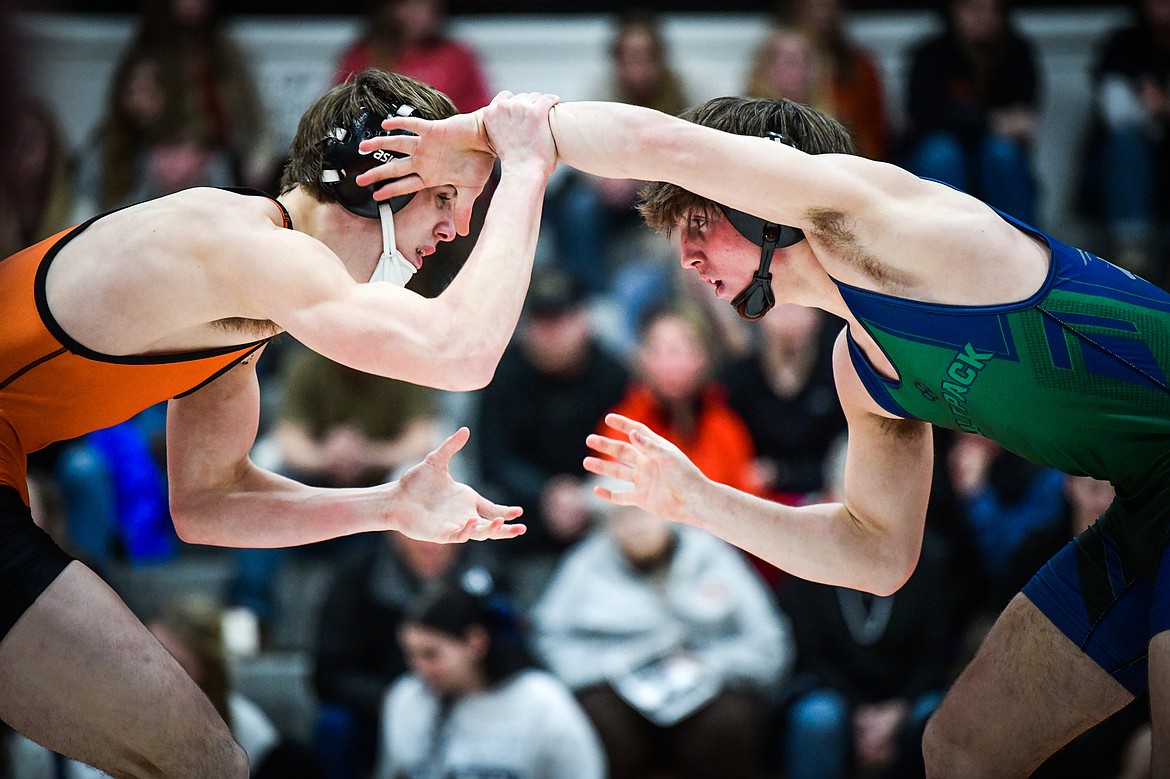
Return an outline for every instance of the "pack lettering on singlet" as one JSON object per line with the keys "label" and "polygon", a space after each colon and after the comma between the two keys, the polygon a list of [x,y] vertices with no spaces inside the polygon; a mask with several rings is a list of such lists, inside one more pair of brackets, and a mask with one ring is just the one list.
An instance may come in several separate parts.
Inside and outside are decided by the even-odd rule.
{"label": "pack lettering on singlet", "polygon": [[948,404],[957,425],[964,431],[982,434],[983,432],[967,412],[967,394],[988,362],[995,356],[991,352],[977,352],[969,342],[962,351],[958,352],[946,371],[946,376],[941,383],[942,397]]}

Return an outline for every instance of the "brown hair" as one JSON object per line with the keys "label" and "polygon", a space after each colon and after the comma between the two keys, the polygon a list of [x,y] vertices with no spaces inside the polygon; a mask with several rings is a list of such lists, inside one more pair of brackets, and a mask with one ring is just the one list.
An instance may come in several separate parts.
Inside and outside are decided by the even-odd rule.
{"label": "brown hair", "polygon": [[321,202],[336,202],[336,196],[321,184],[326,139],[335,127],[348,128],[364,110],[387,115],[395,105],[410,105],[416,109],[414,115],[426,119],[442,119],[459,113],[447,95],[417,80],[398,74],[370,68],[331,89],[311,106],[302,116],[292,143],[291,156],[285,167],[280,184],[281,194],[300,185],[315,199]]}
{"label": "brown hair", "polygon": [[[780,133],[794,147],[809,154],[837,153],[854,154],[855,148],[849,133],[839,122],[822,112],[803,104],[784,99],[777,100],[735,97],[720,97],[707,101],[680,114],[680,118],[701,125],[740,135],[762,137],[769,131]],[[721,214],[715,202],[673,184],[662,182],[650,182],[641,187],[638,209],[651,228],[669,232],[683,216],[693,211],[717,219]]]}

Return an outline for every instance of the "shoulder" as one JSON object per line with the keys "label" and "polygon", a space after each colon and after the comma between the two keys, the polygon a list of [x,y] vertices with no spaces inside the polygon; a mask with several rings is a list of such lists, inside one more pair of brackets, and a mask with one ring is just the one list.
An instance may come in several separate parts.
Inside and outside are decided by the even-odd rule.
{"label": "shoulder", "polygon": [[530,668],[517,672],[505,682],[506,686],[515,691],[537,696],[558,700],[564,699],[567,695],[566,689],[563,683],[551,674],[540,669]]}
{"label": "shoulder", "polygon": [[279,206],[268,196],[211,187],[195,187],[159,199],[155,202],[175,207],[194,221],[237,222],[260,224],[265,221],[278,225],[284,223]]}

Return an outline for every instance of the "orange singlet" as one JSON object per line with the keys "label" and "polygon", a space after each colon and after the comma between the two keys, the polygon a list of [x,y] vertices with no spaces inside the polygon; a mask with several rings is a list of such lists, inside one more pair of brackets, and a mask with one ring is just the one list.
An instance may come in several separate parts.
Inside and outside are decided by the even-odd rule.
{"label": "orange singlet", "polygon": [[[44,278],[59,249],[101,216],[60,233],[0,261],[0,410],[0,484],[16,487],[27,504],[27,455],[51,443],[117,424],[158,402],[192,392],[231,368],[257,350],[267,339],[239,345],[185,353],[119,356],[105,355],[86,348],[63,331],[48,309]],[[292,226],[282,205],[286,228]]]}

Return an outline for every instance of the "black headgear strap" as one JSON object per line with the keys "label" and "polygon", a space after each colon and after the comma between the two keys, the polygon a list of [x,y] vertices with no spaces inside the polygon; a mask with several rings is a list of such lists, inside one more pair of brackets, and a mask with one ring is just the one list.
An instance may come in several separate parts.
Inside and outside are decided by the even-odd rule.
{"label": "black headgear strap", "polygon": [[[793,245],[804,239],[804,232],[797,228],[768,221],[747,213],[720,205],[721,210],[732,225],[744,238],[761,247],[761,257],[759,266],[752,280],[731,302],[741,317],[748,320],[756,320],[764,316],[776,304],[771,285],[770,265],[774,251]],[[789,140],[779,133],[769,131],[765,136],[771,140],[794,146]]]}
{"label": "black headgear strap", "polygon": [[[380,150],[364,153],[358,148],[361,141],[373,137],[405,134],[414,135],[404,130],[385,130],[380,126],[383,120],[392,116],[409,116],[416,110],[410,106],[392,105],[389,113],[384,118],[364,108],[348,128],[336,127],[325,140],[324,163],[322,183],[334,193],[345,208],[356,215],[373,219],[379,218],[378,203],[373,197],[374,186],[359,186],[353,181],[357,176],[375,166],[391,159],[406,156],[395,152]],[[398,212],[413,198],[415,193],[390,198],[391,212]]]}

